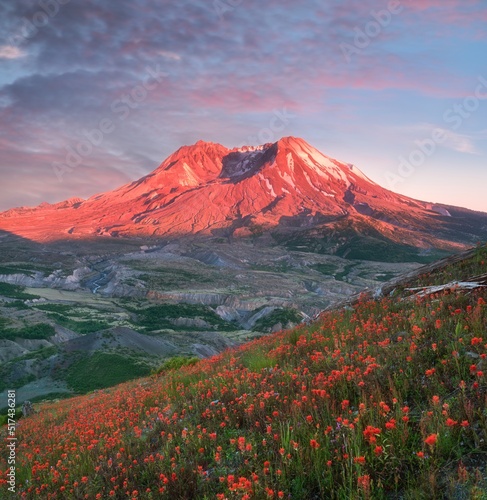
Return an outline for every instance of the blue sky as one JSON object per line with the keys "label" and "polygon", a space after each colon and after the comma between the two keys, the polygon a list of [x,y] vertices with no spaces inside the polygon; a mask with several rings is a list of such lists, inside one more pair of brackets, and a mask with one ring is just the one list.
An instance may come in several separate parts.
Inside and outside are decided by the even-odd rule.
{"label": "blue sky", "polygon": [[305,1],[301,2],[241,0],[169,1],[22,0],[3,2],[0,7],[0,210],[15,206],[54,202],[75,196],[85,197],[116,187],[150,172],[178,147],[202,139],[230,146],[274,141],[289,134],[302,137],[325,154],[356,165],[378,184],[419,199],[456,205],[487,211],[487,200],[484,194],[487,178],[487,66],[484,61],[487,45],[487,4],[479,0]]}

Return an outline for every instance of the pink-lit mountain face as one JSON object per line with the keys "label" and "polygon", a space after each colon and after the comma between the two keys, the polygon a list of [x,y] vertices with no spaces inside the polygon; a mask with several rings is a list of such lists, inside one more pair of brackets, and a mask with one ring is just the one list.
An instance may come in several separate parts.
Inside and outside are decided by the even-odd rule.
{"label": "pink-lit mountain face", "polygon": [[299,138],[287,137],[275,143],[229,150],[222,145],[200,141],[193,145],[181,147],[149,175],[115,190],[94,196],[86,200],[73,199],[53,205],[43,204],[35,208],[17,208],[0,214],[0,229],[36,241],[46,241],[77,237],[100,236],[147,237],[166,238],[190,235],[229,237],[241,237],[272,234],[274,241],[312,251],[350,252],[363,238],[382,247],[391,243],[416,248],[439,248],[450,250],[473,244],[487,234],[487,215],[453,207],[437,206],[393,193],[373,182],[354,166],[329,158]]}

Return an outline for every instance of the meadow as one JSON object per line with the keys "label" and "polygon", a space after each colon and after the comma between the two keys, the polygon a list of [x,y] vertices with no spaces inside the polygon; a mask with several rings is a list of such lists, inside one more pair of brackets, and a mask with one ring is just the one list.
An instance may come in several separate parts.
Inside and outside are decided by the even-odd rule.
{"label": "meadow", "polygon": [[[317,322],[263,337],[209,359],[171,364],[152,376],[68,400],[38,405],[36,415],[20,420],[17,430],[17,492],[19,498],[74,499],[312,499],[384,499],[487,498],[486,460],[487,454],[487,361],[487,291],[483,287],[470,291],[451,288],[422,297],[404,288],[381,300],[362,299],[355,305],[323,313]],[[413,286],[425,286],[487,273],[487,249],[481,246],[470,260],[418,278]],[[0,460],[0,488],[6,489],[6,462]]]}

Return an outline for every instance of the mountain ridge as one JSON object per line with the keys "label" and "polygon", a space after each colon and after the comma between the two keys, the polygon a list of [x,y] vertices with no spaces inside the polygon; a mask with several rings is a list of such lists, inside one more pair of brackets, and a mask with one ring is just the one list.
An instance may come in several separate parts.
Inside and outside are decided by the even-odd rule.
{"label": "mountain ridge", "polygon": [[[174,238],[190,235],[217,237],[252,237],[269,232],[285,238],[316,233],[314,238],[342,232],[345,224],[359,237],[365,234],[422,249],[439,248],[451,251],[459,250],[487,236],[487,214],[413,199],[387,190],[370,179],[355,166],[328,157],[300,138],[285,137],[274,143],[229,149],[217,143],[199,141],[193,145],[183,146],[165,159],[155,170],[141,178],[110,191],[86,199],[74,198],[52,205],[42,204],[34,208],[15,208],[0,214],[0,228],[37,241],[46,241],[65,238],[99,236]],[[468,219],[465,224],[458,219]]]}

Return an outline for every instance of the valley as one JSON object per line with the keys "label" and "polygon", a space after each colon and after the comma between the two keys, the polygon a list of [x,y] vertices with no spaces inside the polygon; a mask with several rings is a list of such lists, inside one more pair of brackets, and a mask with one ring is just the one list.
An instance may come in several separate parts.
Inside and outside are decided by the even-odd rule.
{"label": "valley", "polygon": [[[0,351],[1,395],[9,388],[16,387],[19,400],[38,400],[63,397],[117,383],[155,370],[166,360],[176,356],[208,357],[253,338],[310,321],[328,305],[367,288],[373,289],[385,281],[417,267],[418,263],[385,263],[343,259],[336,256],[288,250],[278,245],[271,247],[256,240],[244,240],[231,243],[215,239],[184,239],[167,242],[116,240],[61,242],[40,246],[6,235],[2,240],[3,250],[0,265]],[[74,381],[84,359],[92,362],[83,384]],[[101,365],[125,368],[115,378],[97,370]]]}

